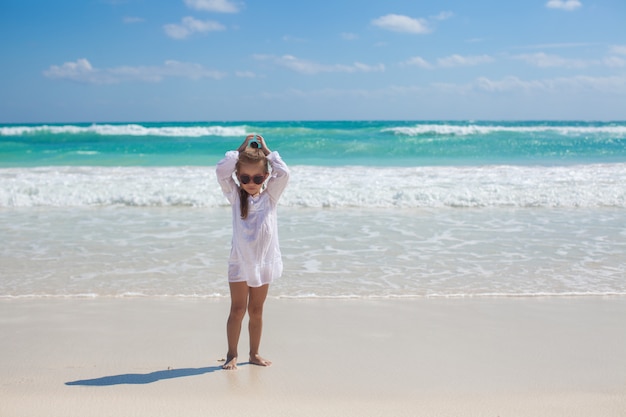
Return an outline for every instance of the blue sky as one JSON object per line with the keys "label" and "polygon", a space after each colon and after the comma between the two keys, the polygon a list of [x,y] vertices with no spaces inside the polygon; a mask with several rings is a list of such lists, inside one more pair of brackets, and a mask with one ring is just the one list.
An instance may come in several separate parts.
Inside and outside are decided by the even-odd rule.
{"label": "blue sky", "polygon": [[393,0],[240,1],[236,0],[99,0],[69,1],[0,0],[0,123],[49,122],[305,120],[387,119],[430,120],[476,119],[485,120],[553,119],[626,120],[626,2],[622,0],[530,0],[526,1],[462,0],[417,1]]}

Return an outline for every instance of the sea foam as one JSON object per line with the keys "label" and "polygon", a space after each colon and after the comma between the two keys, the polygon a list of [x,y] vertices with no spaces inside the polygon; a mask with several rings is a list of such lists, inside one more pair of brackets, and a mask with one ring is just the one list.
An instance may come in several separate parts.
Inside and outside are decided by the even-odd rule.
{"label": "sea foam", "polygon": [[[289,207],[316,208],[418,208],[459,207],[463,208],[500,207],[613,207],[626,208],[626,164],[591,164],[587,165],[549,167],[541,166],[409,167],[386,168],[368,167],[333,167],[293,166],[290,183],[279,204]],[[219,207],[227,204],[217,183],[213,166],[205,167],[49,167],[0,169],[0,207],[73,207],[118,206],[162,207],[166,206]]]}
{"label": "sea foam", "polygon": [[408,126],[394,127],[382,129],[383,132],[391,132],[400,135],[416,136],[426,134],[467,136],[468,135],[483,135],[506,132],[511,133],[536,133],[551,132],[563,135],[575,136],[584,135],[606,134],[615,135],[621,137],[626,136],[626,126],[578,126],[570,125],[558,126],[554,125],[538,126],[509,126],[469,124],[465,125],[447,124],[420,124],[413,126]]}
{"label": "sea foam", "polygon": [[[209,125],[198,123],[147,126],[137,123],[124,124],[58,125],[32,125],[0,126],[0,136],[16,136],[40,134],[93,134],[107,136],[160,136],[183,137],[222,136],[228,137],[235,136],[244,136],[253,131],[266,131],[271,135],[279,135],[288,132],[295,134],[316,134],[315,130],[311,128],[299,127],[278,127],[237,125],[233,126]],[[392,126],[380,128],[380,132],[389,132],[400,135],[414,136],[427,134],[464,136],[469,135],[482,135],[505,132],[512,133],[537,133],[550,132],[562,135],[587,135],[606,134],[621,137],[626,136],[626,126],[619,124],[614,125],[606,124],[595,126],[591,125],[559,124],[507,125],[471,123],[420,123],[413,125]],[[322,130],[322,135],[326,135],[329,131],[337,134],[337,128],[327,131]]]}
{"label": "sea foam", "polygon": [[93,134],[107,136],[159,136],[182,137],[223,136],[227,137],[246,136],[246,126],[233,126],[229,127],[221,126],[177,126],[147,127],[137,124],[124,124],[120,125],[108,124],[94,124],[89,126],[65,125],[14,126],[10,126],[0,127],[0,136],[19,136],[45,133],[52,134]]}

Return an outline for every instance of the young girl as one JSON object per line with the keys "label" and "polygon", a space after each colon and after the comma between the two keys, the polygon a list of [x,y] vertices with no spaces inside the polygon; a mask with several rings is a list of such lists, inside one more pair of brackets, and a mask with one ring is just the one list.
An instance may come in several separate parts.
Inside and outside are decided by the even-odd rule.
{"label": "young girl", "polygon": [[270,366],[271,362],[258,355],[262,329],[262,313],[270,282],[282,275],[283,265],[279,246],[276,214],[278,201],[288,182],[289,170],[277,152],[271,152],[263,138],[257,135],[255,142],[251,142],[255,135],[248,135],[237,151],[229,151],[217,165],[216,171],[218,180],[224,194],[232,206],[233,235],[228,272],[231,300],[231,306],[227,326],[228,351],[224,369],[237,369],[238,345],[243,319],[247,310],[249,317],[250,363],[262,366]]}

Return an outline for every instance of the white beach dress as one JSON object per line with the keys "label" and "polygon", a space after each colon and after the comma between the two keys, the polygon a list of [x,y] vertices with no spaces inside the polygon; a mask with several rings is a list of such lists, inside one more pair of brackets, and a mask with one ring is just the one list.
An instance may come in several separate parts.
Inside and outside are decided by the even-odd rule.
{"label": "white beach dress", "polygon": [[248,215],[246,219],[241,219],[239,187],[234,178],[237,163],[239,155],[239,151],[229,151],[217,165],[216,170],[217,178],[222,190],[232,207],[232,217],[233,231],[231,252],[229,258],[228,277],[230,282],[246,282],[251,287],[258,287],[268,284],[282,275],[283,266],[278,237],[277,212],[278,201],[286,187],[289,177],[289,170],[276,151],[271,152],[267,157],[271,167],[271,172],[266,184],[266,189],[256,197],[248,196]]}

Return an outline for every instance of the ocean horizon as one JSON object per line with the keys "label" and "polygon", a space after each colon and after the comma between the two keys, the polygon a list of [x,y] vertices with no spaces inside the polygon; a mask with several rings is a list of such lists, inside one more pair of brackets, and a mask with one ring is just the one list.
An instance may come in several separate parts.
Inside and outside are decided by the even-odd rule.
{"label": "ocean horizon", "polygon": [[279,151],[293,173],[280,205],[279,224],[286,274],[272,286],[272,297],[355,297],[608,296],[626,293],[626,122],[550,121],[290,121],[286,122],[219,122],[0,124],[0,231],[3,237],[0,247],[0,298],[45,297],[227,297],[225,273],[230,240],[230,213],[215,178],[214,165],[227,151],[236,148],[248,133],[263,134],[271,149]]}

